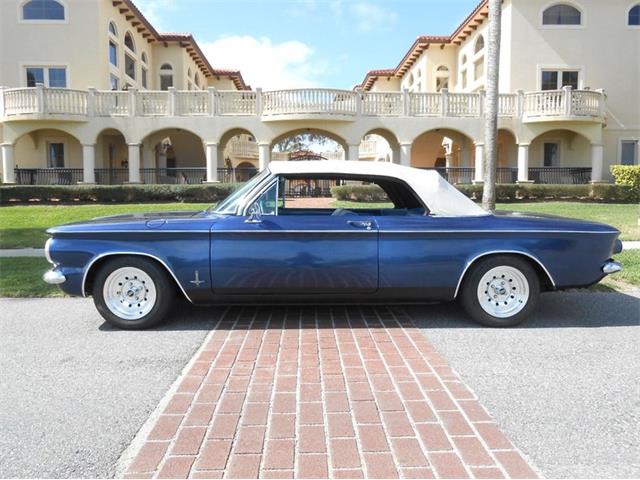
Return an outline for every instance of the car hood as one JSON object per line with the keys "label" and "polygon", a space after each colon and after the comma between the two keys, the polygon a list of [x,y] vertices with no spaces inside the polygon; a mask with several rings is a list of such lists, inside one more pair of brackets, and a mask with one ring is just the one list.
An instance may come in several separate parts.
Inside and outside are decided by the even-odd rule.
{"label": "car hood", "polygon": [[92,232],[140,231],[159,230],[190,230],[196,228],[208,228],[221,217],[206,211],[193,211],[169,211],[123,214],[110,216],[98,217],[89,220],[57,226],[46,230],[49,235]]}

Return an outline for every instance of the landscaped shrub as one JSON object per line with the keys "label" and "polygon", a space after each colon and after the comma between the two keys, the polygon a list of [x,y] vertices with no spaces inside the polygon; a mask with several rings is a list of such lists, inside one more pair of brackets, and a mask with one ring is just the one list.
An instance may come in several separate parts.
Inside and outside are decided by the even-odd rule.
{"label": "landscaped shrub", "polygon": [[640,193],[640,165],[636,166],[624,165],[612,165],[610,168],[612,174],[617,185],[624,185],[633,187],[636,192]]}
{"label": "landscaped shrub", "polygon": [[383,189],[377,185],[373,184],[369,185],[350,185],[336,186],[331,188],[332,196],[338,200],[344,201],[365,202],[387,202],[388,198]]}
{"label": "landscaped shrub", "polygon": [[217,202],[226,197],[233,189],[237,188],[238,184],[216,184],[212,185],[84,185],[62,186],[4,185],[0,187],[0,204],[36,202],[65,202],[126,203],[167,202],[210,203]]}

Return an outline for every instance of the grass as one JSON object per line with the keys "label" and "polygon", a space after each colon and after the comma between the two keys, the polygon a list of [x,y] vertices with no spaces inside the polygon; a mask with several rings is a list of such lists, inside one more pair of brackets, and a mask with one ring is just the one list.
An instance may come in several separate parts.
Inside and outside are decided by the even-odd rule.
{"label": "grass", "polygon": [[52,266],[43,258],[17,257],[15,258],[0,258],[0,297],[54,297],[63,295],[59,288],[55,286],[47,284],[42,280],[42,274]]}
{"label": "grass", "polygon": [[0,208],[0,248],[42,248],[47,238],[45,230],[50,227],[62,224],[87,220],[95,217],[135,212],[148,212],[168,210],[201,210],[209,207],[209,204],[167,203],[163,204],[127,204],[107,205],[101,204],[93,205],[57,205],[9,206]]}

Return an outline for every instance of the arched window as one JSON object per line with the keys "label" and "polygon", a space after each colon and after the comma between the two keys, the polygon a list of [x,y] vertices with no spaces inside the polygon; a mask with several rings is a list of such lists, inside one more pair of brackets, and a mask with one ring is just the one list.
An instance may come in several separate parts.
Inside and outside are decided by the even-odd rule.
{"label": "arched window", "polygon": [[462,55],[461,60],[461,65],[465,65],[467,61],[467,57],[466,55]]}
{"label": "arched window", "polygon": [[477,53],[484,49],[485,45],[484,37],[481,35],[477,38],[474,49],[474,53]]}
{"label": "arched window", "polygon": [[145,52],[144,51],[141,55],[141,61],[145,64],[149,63],[148,62],[147,59],[147,56]]}
{"label": "arched window", "polygon": [[449,88],[449,78],[450,76],[448,67],[444,65],[439,65],[436,70],[436,91],[440,91],[444,88]]}
{"label": "arched window", "polygon": [[117,36],[117,29],[114,23],[115,22],[110,22],[109,25],[108,29],[110,34],[114,36]]}
{"label": "arched window", "polygon": [[58,20],[62,21],[65,20],[65,9],[62,3],[55,0],[31,0],[24,3],[22,7],[22,20]]}
{"label": "arched window", "polygon": [[582,14],[576,7],[566,4],[557,4],[545,9],[542,16],[542,21],[543,25],[582,25]]}
{"label": "arched window", "polygon": [[127,31],[124,37],[124,43],[127,48],[133,52],[135,52],[135,46],[131,33]]}
{"label": "arched window", "polygon": [[168,90],[169,87],[173,87],[173,69],[171,65],[165,62],[160,68],[160,86],[161,90]]}
{"label": "arched window", "polygon": [[630,9],[628,15],[628,25],[631,26],[640,26],[640,4],[637,4]]}
{"label": "arched window", "polygon": [[195,85],[198,87],[200,87],[200,79],[198,74],[196,72],[194,79]]}
{"label": "arched window", "polygon": [[187,75],[190,80],[192,76],[192,72],[191,68],[188,68]]}

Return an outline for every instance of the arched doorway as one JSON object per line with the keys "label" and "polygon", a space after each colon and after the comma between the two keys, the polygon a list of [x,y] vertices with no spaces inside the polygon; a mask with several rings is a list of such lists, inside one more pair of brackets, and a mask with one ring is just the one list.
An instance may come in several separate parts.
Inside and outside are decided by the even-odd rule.
{"label": "arched doorway", "polygon": [[563,129],[555,129],[542,133],[532,140],[529,149],[529,180],[537,183],[558,184],[585,184],[591,180],[591,143],[588,138],[574,131]]}
{"label": "arched doorway", "polygon": [[498,159],[497,166],[496,179],[497,183],[516,183],[518,177],[517,166],[517,152],[518,148],[516,139],[513,133],[505,129],[500,129],[498,132],[497,143]]}
{"label": "arched doorway", "polygon": [[304,128],[287,132],[276,137],[271,144],[271,160],[290,160],[292,154],[301,155],[300,152],[305,152],[307,156],[315,154],[327,160],[344,160],[347,149],[346,141],[338,135],[328,131],[314,128]]}
{"label": "arched doorway", "polygon": [[399,142],[393,133],[385,129],[375,129],[366,133],[363,138],[359,148],[359,160],[370,161],[378,161],[400,163],[400,157]]}
{"label": "arched doorway", "polygon": [[128,147],[127,142],[123,134],[119,131],[115,129],[106,129],[99,133],[96,142],[96,160],[95,179],[97,184],[121,184],[129,181],[128,158]]}
{"label": "arched doorway", "polygon": [[471,183],[474,177],[474,170],[475,150],[473,141],[468,135],[456,130],[444,128],[426,131],[414,139],[411,150],[411,166],[418,168],[435,169],[446,179],[452,183]]}
{"label": "arched doorway", "polygon": [[196,184],[206,182],[206,161],[203,141],[199,136],[187,130],[176,128],[165,129],[151,133],[142,141],[141,177],[143,183],[176,184]]}
{"label": "arched doorway", "polygon": [[83,181],[83,158],[82,145],[76,137],[65,131],[57,129],[38,129],[25,134],[18,138],[14,146],[16,183],[21,184],[44,185],[72,185]]}
{"label": "arched doorway", "polygon": [[255,175],[258,171],[258,156],[259,158],[258,146],[255,136],[249,130],[238,128],[226,131],[222,136],[218,144],[218,158],[222,165],[218,165],[218,180],[225,183],[242,182],[246,181]]}

